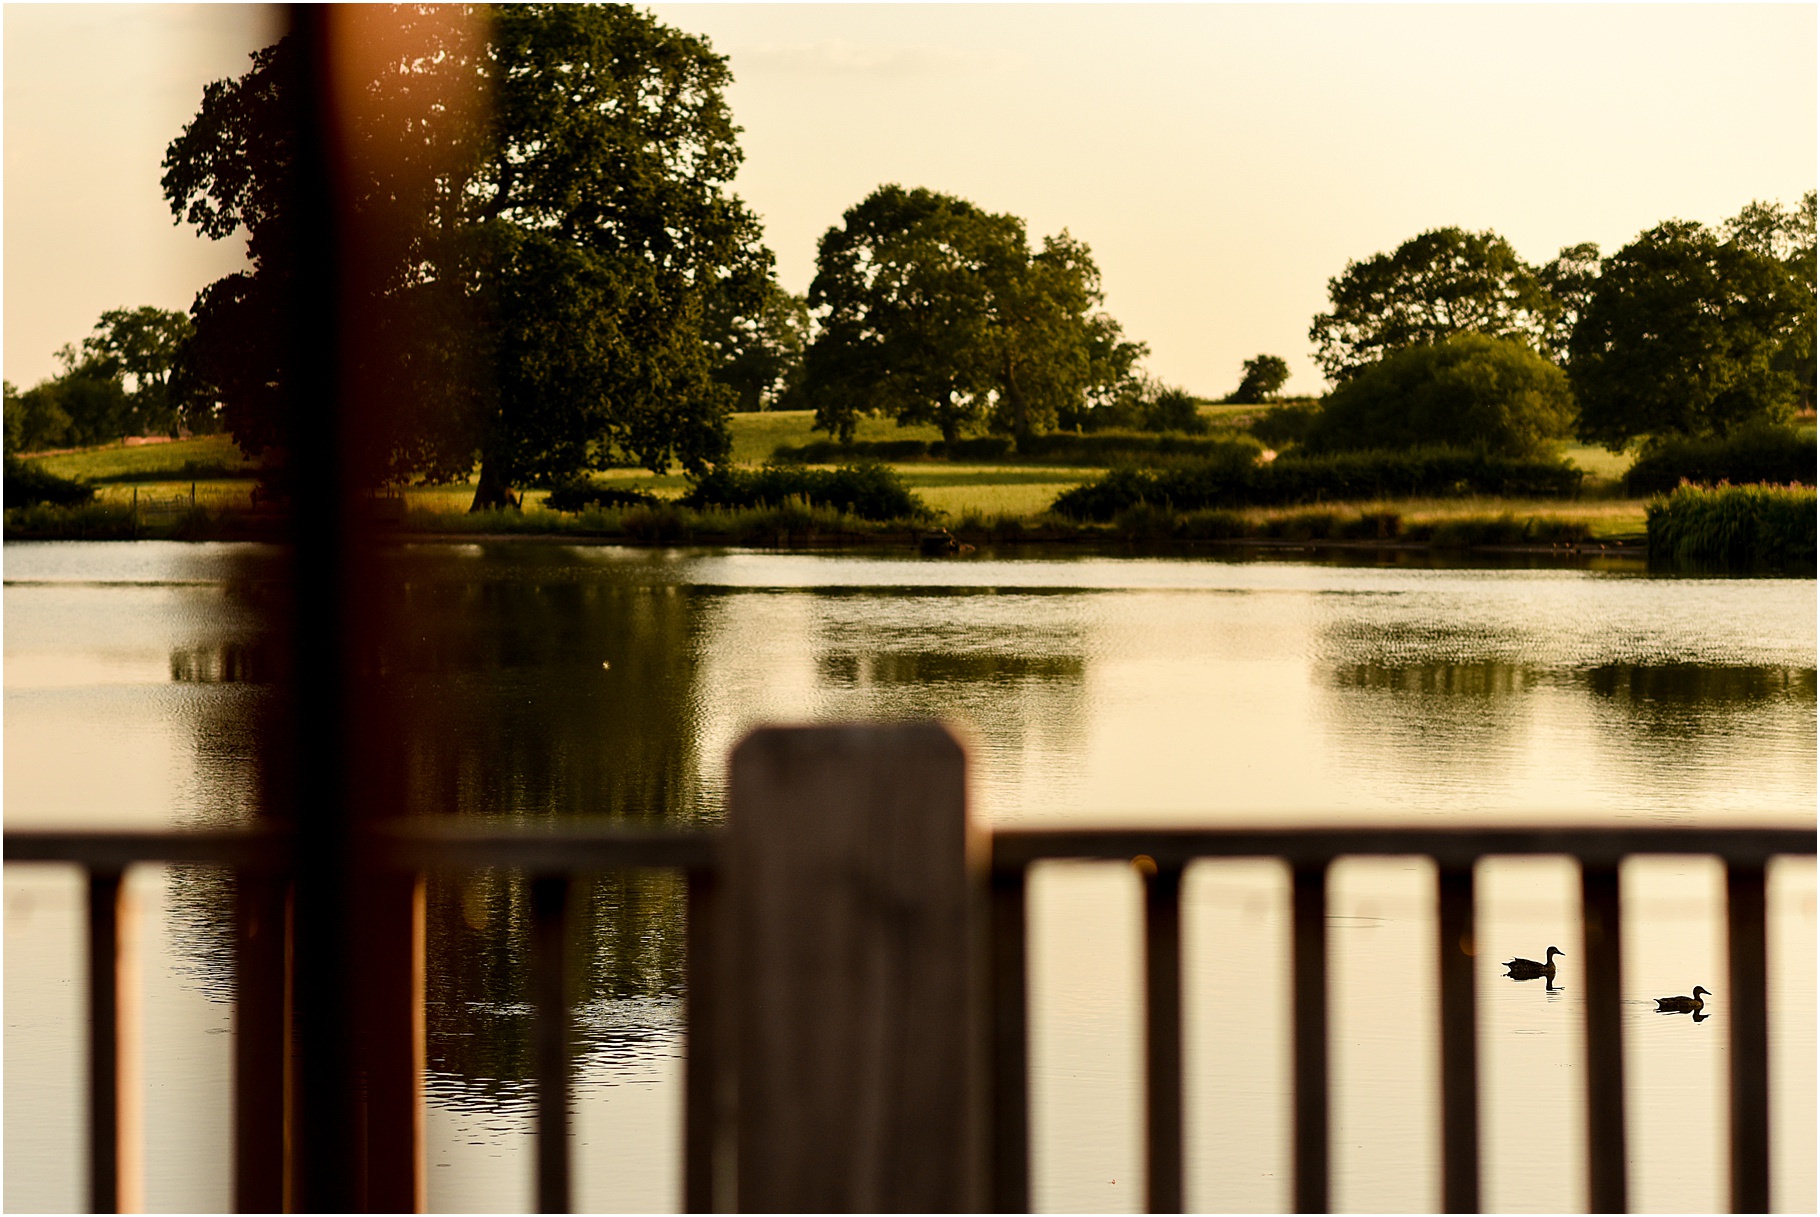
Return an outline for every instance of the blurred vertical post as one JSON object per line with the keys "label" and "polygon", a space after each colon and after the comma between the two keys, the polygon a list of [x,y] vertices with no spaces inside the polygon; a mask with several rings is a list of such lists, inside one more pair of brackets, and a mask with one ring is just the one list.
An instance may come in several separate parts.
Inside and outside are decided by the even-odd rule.
{"label": "blurred vertical post", "polygon": [[984,846],[969,827],[966,801],[966,754],[957,740],[935,723],[760,729],[736,746],[730,768],[729,851],[733,937],[728,999],[741,1016],[736,1038],[738,1211],[853,1212],[975,1212],[984,1208],[983,979],[976,966],[984,890]]}
{"label": "blurred vertical post", "polygon": [[293,1204],[306,1211],[421,1211],[425,1205],[422,1133],[424,895],[420,876],[383,873],[370,864],[365,844],[372,827],[407,812],[401,722],[386,659],[401,634],[396,583],[374,529],[370,502],[411,413],[394,370],[411,321],[404,305],[437,159],[425,153],[425,119],[463,109],[464,99],[410,86],[420,65],[436,60],[418,40],[471,36],[465,10],[298,6],[290,11],[301,71],[294,114],[298,135],[293,174],[285,450],[292,505],[291,685],[285,721],[273,740],[272,810],[292,818],[296,831],[293,980],[295,1023]]}

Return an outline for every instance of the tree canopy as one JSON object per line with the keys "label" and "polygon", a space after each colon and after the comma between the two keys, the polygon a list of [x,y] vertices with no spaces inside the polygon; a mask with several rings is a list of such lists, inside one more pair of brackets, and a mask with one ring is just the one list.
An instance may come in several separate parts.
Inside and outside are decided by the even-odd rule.
{"label": "tree canopy", "polygon": [[1723,233],[1677,219],[1655,226],[1605,260],[1571,338],[1569,371],[1580,408],[1580,434],[1617,451],[1643,435],[1721,436],[1741,425],[1784,418],[1812,385],[1814,311],[1811,203],[1804,254],[1796,241],[1779,260],[1776,242],[1751,225],[1762,216],[1750,208]]}
{"label": "tree canopy", "polygon": [[[626,6],[525,5],[494,8],[477,41],[439,9],[392,10],[399,37],[373,44],[354,117],[352,203],[391,225],[383,266],[365,268],[381,333],[357,374],[398,407],[383,421],[384,478],[459,479],[481,464],[475,508],[512,502],[511,486],[631,460],[661,472],[673,460],[697,470],[726,451],[725,413],[735,394],[719,379],[705,328],[712,307],[727,327],[763,308],[772,267],[755,218],[728,188],[742,156],[724,94],[731,74],[707,43]],[[216,238],[247,231],[249,268],[204,288],[192,310],[198,331],[187,378],[190,392],[218,400],[236,437],[251,453],[282,442],[290,386],[281,320],[292,272],[288,223],[303,74],[289,39],[256,53],[247,75],[207,86],[199,113],[167,150],[163,186],[174,215]],[[462,104],[476,92],[490,97],[489,107]]]}
{"label": "tree canopy", "polygon": [[861,412],[882,412],[902,424],[933,423],[951,443],[965,430],[989,429],[1025,440],[1114,395],[1146,348],[1124,339],[1119,324],[1104,312],[1099,272],[1086,245],[1062,231],[1031,250],[1021,218],[990,213],[951,195],[887,184],[845,213],[842,224],[823,235],[808,302],[820,328],[805,357],[804,386],[819,428],[849,439]]}
{"label": "tree canopy", "polygon": [[1574,418],[1573,398],[1564,372],[1521,341],[1462,332],[1435,344],[1410,347],[1393,353],[1339,385],[1323,403],[1304,442],[1310,450],[1410,448],[1440,445],[1520,458],[1544,455],[1550,444],[1571,434]]}
{"label": "tree canopy", "polygon": [[1279,356],[1261,354],[1243,362],[1241,383],[1226,400],[1234,404],[1261,404],[1275,396],[1290,376],[1288,362]]}
{"label": "tree canopy", "polygon": [[62,372],[21,393],[7,384],[7,451],[27,451],[64,445],[83,446],[109,442],[127,435],[161,434],[176,435],[186,422],[201,431],[211,428],[209,418],[182,418],[169,386],[192,330],[184,313],[145,306],[104,312],[91,333],[79,344],[66,344],[56,353]]}
{"label": "tree canopy", "polygon": [[1533,270],[1521,260],[1506,239],[1491,231],[1473,233],[1454,226],[1421,233],[1389,253],[1348,263],[1344,273],[1327,283],[1332,310],[1316,316],[1308,333],[1328,378],[1341,383],[1390,353],[1411,346],[1437,344],[1454,335],[1471,332],[1542,346],[1562,307]]}

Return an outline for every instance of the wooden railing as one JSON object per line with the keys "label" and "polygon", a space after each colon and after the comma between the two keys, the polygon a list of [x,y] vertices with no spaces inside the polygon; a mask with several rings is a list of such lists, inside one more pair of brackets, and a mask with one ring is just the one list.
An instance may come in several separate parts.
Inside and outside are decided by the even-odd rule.
{"label": "wooden railing", "polygon": [[1618,979],[1621,975],[1618,867],[1623,858],[1644,854],[1711,855],[1724,862],[1728,878],[1731,1200],[1735,1212],[1768,1212],[1769,1154],[1765,868],[1771,856],[1815,854],[1815,833],[1806,829],[1653,828],[1561,829],[1344,829],[1010,830],[993,835],[991,868],[994,1010],[993,1208],[1013,1212],[1029,1210],[1025,934],[1026,874],[1033,863],[1055,859],[1137,860],[1145,878],[1146,1156],[1149,1212],[1180,1212],[1184,1205],[1180,897],[1183,869],[1200,858],[1280,858],[1292,871],[1294,1126],[1294,1208],[1303,1213],[1329,1210],[1329,1126],[1326,964],[1326,875],[1332,861],[1345,856],[1426,856],[1437,867],[1444,1211],[1479,1212],[1478,1080],[1473,972],[1475,864],[1486,857],[1557,854],[1579,862],[1583,903],[1589,1196],[1592,1212],[1626,1212],[1624,1093]]}
{"label": "wooden railing", "polygon": [[[1030,1209],[1025,881],[1032,865],[1054,859],[1134,860],[1145,877],[1146,1160],[1150,1211],[1184,1208],[1180,882],[1191,862],[1205,858],[1281,858],[1292,871],[1295,1209],[1329,1208],[1326,952],[1326,871],[1337,857],[1423,855],[1437,865],[1444,1209],[1479,1209],[1478,1087],[1472,966],[1475,864],[1489,856],[1558,855],[1578,860],[1584,904],[1590,1193],[1592,1211],[1625,1210],[1618,863],[1640,853],[1717,856],[1729,874],[1732,1208],[1766,1212],[1770,1200],[1764,867],[1774,855],[1814,855],[1815,833],[1800,829],[1011,829],[985,836],[967,826],[964,751],[939,727],[913,726],[761,730],[734,753],[726,830],[640,830],[583,821],[506,830],[445,821],[395,822],[366,836],[366,866],[396,874],[513,866],[531,878],[537,1096],[536,1206],[543,1212],[569,1208],[570,987],[565,965],[572,876],[617,869],[667,867],[688,877],[688,947],[683,1201],[687,1211]],[[122,874],[136,863],[195,863],[229,867],[241,876],[234,1197],[239,1210],[275,1210],[296,1202],[286,1105],[271,1102],[258,1042],[287,1035],[284,953],[254,927],[283,908],[293,844],[285,832],[6,833],[6,861],[71,863],[86,870],[89,888],[91,1209],[137,1208],[137,1135],[126,1078],[133,1076],[129,987],[120,971]],[[420,1117],[416,1142],[398,1152],[422,1158]]]}

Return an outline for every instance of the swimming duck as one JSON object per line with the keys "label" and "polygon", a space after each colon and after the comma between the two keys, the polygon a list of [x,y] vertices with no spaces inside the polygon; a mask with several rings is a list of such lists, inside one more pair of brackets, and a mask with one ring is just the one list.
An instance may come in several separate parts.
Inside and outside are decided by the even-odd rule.
{"label": "swimming duck", "polygon": [[1553,978],[1556,971],[1554,956],[1566,954],[1555,946],[1550,946],[1546,953],[1546,962],[1540,962],[1520,957],[1504,963],[1510,977],[1518,979]]}
{"label": "swimming duck", "polygon": [[1707,990],[1700,986],[1695,986],[1691,996],[1671,996],[1657,999],[1657,1011],[1668,1013],[1687,1013],[1698,1014],[1703,1008],[1702,994],[1711,995],[1711,991]]}

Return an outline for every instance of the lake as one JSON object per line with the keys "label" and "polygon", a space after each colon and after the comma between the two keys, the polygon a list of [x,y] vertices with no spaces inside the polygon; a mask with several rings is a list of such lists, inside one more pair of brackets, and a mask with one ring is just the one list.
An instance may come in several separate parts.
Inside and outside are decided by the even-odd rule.
{"label": "lake", "polygon": [[[1661,578],[1621,561],[1440,568],[1423,559],[1386,562],[983,553],[939,561],[897,555],[658,550],[526,542],[406,546],[395,562],[415,629],[386,663],[412,709],[407,754],[414,812],[471,816],[595,815],[710,823],[723,815],[726,753],[757,723],[941,716],[970,740],[975,811],[988,823],[1813,823],[1816,797],[1815,582]],[[260,629],[281,568],[259,545],[57,543],[5,545],[5,807],[8,827],[239,824],[255,813],[257,719],[283,662]],[[1033,1202],[1044,1211],[1137,1211],[1142,1204],[1137,878],[1124,866],[1056,863],[1032,877]],[[1414,859],[1339,862],[1330,884],[1334,1206],[1354,1211],[1438,1208],[1439,1109],[1431,867]],[[1189,1207],[1217,1211],[1280,1211],[1290,1206],[1288,880],[1275,862],[1198,864],[1185,880]],[[1505,1212],[1585,1208],[1577,874],[1564,860],[1497,859],[1482,866],[1478,908],[1484,1205]],[[1666,858],[1626,866],[1624,978],[1632,1207],[1640,1211],[1714,1211],[1726,1204],[1726,1016],[1723,873],[1711,860]],[[633,876],[591,880],[576,1115],[578,1208],[660,1211],[679,1206],[681,887],[674,878]],[[435,882],[430,893],[430,1207],[443,1211],[524,1210],[531,1204],[529,1045],[522,891],[509,873]],[[222,1211],[229,1202],[230,935],[220,874],[175,867],[138,874],[132,888],[145,913],[147,1203],[157,1211]],[[73,875],[17,866],[6,872],[6,1208],[78,1212],[83,1200],[80,926]],[[1815,1209],[1815,878],[1806,859],[1771,869],[1771,1026],[1774,1207]],[[1553,946],[1568,949],[1555,988],[1505,978],[1495,961]],[[1652,997],[1713,989],[1705,1021],[1655,1014]]]}

